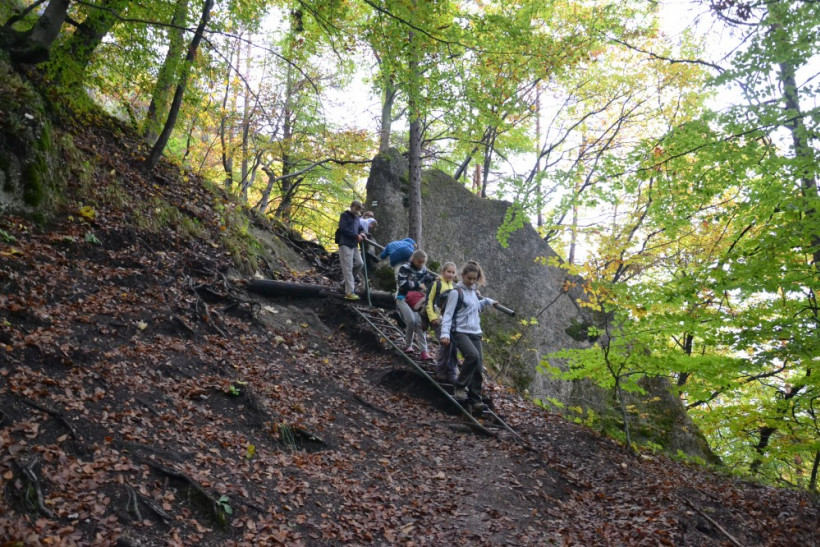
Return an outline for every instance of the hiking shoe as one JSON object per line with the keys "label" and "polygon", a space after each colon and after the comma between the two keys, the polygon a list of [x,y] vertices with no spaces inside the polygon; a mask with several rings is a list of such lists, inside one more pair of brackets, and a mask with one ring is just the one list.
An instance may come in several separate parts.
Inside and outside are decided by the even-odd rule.
{"label": "hiking shoe", "polygon": [[415,352],[414,348],[411,346],[409,346],[403,350],[404,353],[410,355],[414,354]]}
{"label": "hiking shoe", "polygon": [[466,402],[467,398],[467,393],[465,388],[460,387],[456,386],[454,390],[454,398],[457,402],[462,403]]}
{"label": "hiking shoe", "polygon": [[426,351],[422,351],[421,356],[420,354],[420,359],[427,361],[431,361],[435,359]]}
{"label": "hiking shoe", "polygon": [[487,405],[481,402],[472,402],[467,404],[465,408],[471,413],[476,415],[480,414],[489,409]]}
{"label": "hiking shoe", "polygon": [[354,293],[347,293],[344,295],[344,299],[350,301],[356,301],[360,300],[360,297]]}

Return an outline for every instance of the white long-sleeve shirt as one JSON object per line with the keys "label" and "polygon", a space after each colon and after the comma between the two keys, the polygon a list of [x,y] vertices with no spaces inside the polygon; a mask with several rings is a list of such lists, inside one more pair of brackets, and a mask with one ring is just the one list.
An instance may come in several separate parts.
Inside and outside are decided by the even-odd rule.
{"label": "white long-sleeve shirt", "polygon": [[455,309],[458,301],[458,290],[454,289],[449,292],[447,301],[442,319],[441,338],[451,338],[451,332],[453,325],[453,315],[455,311],[455,332],[467,334],[482,334],[479,313],[496,302],[492,299],[486,298],[479,299],[475,286],[469,289],[460,282],[455,286],[462,291],[463,297],[462,304],[457,311]]}

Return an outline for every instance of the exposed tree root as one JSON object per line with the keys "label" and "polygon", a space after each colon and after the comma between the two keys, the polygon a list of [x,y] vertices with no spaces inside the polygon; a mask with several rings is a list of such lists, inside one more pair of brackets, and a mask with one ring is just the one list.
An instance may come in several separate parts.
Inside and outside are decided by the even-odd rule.
{"label": "exposed tree root", "polygon": [[229,515],[224,509],[220,501],[209,493],[196,481],[183,472],[172,469],[150,460],[144,459],[141,461],[153,469],[162,473],[170,477],[181,481],[185,483],[206,502],[210,510],[212,519],[221,526],[226,525],[229,519]]}
{"label": "exposed tree root", "polygon": [[212,327],[216,331],[224,338],[228,338],[227,333],[220,327],[216,324],[212,316],[208,305],[201,296],[197,286],[194,286],[192,278],[188,277],[187,284],[190,291],[196,296],[195,309],[197,317],[203,319],[205,323]]}
{"label": "exposed tree root", "polygon": [[161,417],[161,415],[156,409],[155,410],[151,404],[139,397],[135,397],[135,400],[146,408],[150,413],[156,417]]}
{"label": "exposed tree root", "polygon": [[145,459],[137,451],[144,451],[178,462],[183,462],[193,457],[193,454],[187,453],[180,453],[162,449],[153,446],[129,442],[117,442],[116,445],[122,450],[127,450],[134,454],[140,460]]}
{"label": "exposed tree root", "polygon": [[34,492],[36,497],[37,508],[41,514],[51,519],[57,519],[57,516],[45,506],[44,497],[40,481],[34,469],[40,461],[37,457],[28,464],[24,465],[14,459],[13,461],[18,466]]}
{"label": "exposed tree root", "polygon": [[689,500],[685,499],[684,502],[691,508],[704,518],[720,531],[731,543],[737,547],[743,547],[741,543],[736,539],[724,528],[718,523],[690,502]]}
{"label": "exposed tree root", "polygon": [[35,402],[25,397],[21,397],[24,403],[45,412],[53,417],[65,426],[69,431],[72,437],[75,441],[79,439],[74,428],[61,412]]}
{"label": "exposed tree root", "polygon": [[142,495],[135,489],[126,483],[126,487],[128,494],[128,499],[127,508],[129,515],[134,515],[135,519],[139,521],[143,520],[139,507],[140,503],[144,505],[164,521],[168,522],[174,519],[152,500]]}
{"label": "exposed tree root", "polygon": [[393,416],[393,414],[388,411],[374,405],[370,403],[360,396],[358,394],[352,393],[353,398],[365,407],[374,411],[381,414],[388,416]]}

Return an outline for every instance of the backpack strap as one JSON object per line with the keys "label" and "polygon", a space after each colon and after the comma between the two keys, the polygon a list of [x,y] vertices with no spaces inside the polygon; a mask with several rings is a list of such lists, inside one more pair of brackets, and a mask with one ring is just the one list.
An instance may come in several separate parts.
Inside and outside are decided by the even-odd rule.
{"label": "backpack strap", "polygon": [[455,307],[453,311],[451,327],[451,333],[455,333],[457,325],[457,315],[458,311],[463,304],[463,298],[464,298],[462,289],[459,287],[455,287],[451,290],[457,291],[458,298]]}

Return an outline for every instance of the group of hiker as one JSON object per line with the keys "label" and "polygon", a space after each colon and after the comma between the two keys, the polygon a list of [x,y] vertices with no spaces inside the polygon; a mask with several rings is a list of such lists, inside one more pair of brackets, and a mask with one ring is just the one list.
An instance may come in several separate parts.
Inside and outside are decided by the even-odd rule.
{"label": "group of hiker", "polygon": [[[395,298],[396,308],[405,328],[404,353],[415,356],[414,339],[418,339],[421,360],[436,361],[436,380],[453,384],[454,398],[470,412],[479,413],[487,408],[482,398],[483,369],[482,336],[479,313],[488,307],[497,304],[494,300],[481,296],[478,288],[486,284],[484,273],[476,262],[468,261],[462,268],[458,282],[456,265],[452,262],[444,262],[437,276],[426,268],[427,255],[411,237],[387,243],[378,258],[388,259],[396,274],[397,288]],[[340,216],[337,237],[346,300],[357,301],[355,281],[361,276],[363,261],[358,245],[369,238],[370,227],[377,222],[371,212],[363,213],[364,208],[361,202],[353,201],[349,209]],[[438,354],[435,358],[429,353],[426,330],[432,328],[440,343]],[[460,369],[457,357],[459,351],[463,358]]]}

